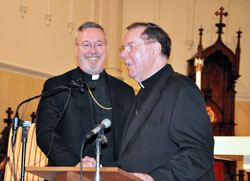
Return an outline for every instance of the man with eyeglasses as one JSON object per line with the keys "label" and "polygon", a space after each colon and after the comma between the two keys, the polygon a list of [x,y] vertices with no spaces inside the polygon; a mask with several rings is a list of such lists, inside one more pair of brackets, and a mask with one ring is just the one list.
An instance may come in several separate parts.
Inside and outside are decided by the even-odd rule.
{"label": "man with eyeglasses", "polygon": [[[102,145],[100,162],[104,166],[112,166],[117,159],[120,147],[121,138],[124,125],[132,101],[134,97],[134,92],[132,87],[106,73],[104,66],[106,60],[108,48],[106,35],[103,29],[100,25],[93,22],[86,22],[78,28],[75,40],[75,52],[79,65],[78,67],[61,75],[49,79],[45,82],[43,92],[50,91],[56,87],[72,85],[76,87],[70,90],[58,91],[52,95],[48,96],[42,98],[39,104],[37,114],[37,142],[39,146],[49,159],[48,166],[76,166],[80,161],[80,157],[81,145],[85,139],[86,143],[83,152],[83,166],[95,166],[95,142],[96,136],[86,141],[85,136],[85,135],[99,124],[106,118],[111,119],[111,127],[103,131],[108,141],[107,143]],[[81,88],[76,88],[79,84]]]}
{"label": "man with eyeglasses", "polygon": [[202,94],[193,81],[187,77],[175,72],[172,67],[168,63],[171,47],[171,41],[167,33],[160,27],[151,23],[138,22],[130,25],[123,41],[121,49],[121,56],[126,66],[129,76],[137,81],[141,87],[139,92],[136,97],[136,102],[132,107],[123,134],[121,149],[119,156],[119,164],[121,168],[144,180],[150,181],[155,180],[159,181],[192,180],[203,180],[210,181],[215,180],[213,165],[213,151],[214,143],[210,120],[208,115],[206,109]]}

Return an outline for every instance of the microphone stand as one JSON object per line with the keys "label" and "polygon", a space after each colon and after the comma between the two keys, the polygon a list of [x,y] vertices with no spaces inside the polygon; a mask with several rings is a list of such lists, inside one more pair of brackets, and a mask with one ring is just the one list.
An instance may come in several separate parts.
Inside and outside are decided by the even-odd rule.
{"label": "microphone stand", "polygon": [[95,181],[99,181],[101,180],[100,177],[100,160],[101,150],[100,152],[101,148],[101,144],[103,144],[107,142],[108,141],[106,137],[104,136],[104,132],[103,130],[99,132],[96,139],[96,170]]}
{"label": "microphone stand", "polygon": [[21,126],[22,124],[22,157],[21,172],[21,181],[24,181],[25,168],[26,152],[26,146],[27,140],[28,130],[27,128],[31,126],[31,121],[22,121],[21,119],[22,122]]}

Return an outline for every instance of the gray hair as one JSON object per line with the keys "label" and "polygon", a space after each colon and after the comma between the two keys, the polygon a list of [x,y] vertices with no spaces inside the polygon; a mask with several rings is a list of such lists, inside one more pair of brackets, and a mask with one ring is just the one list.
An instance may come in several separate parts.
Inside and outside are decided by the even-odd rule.
{"label": "gray hair", "polygon": [[94,22],[86,22],[82,24],[78,29],[75,35],[75,43],[77,43],[78,39],[78,34],[86,29],[91,28],[97,28],[101,30],[104,34],[105,36],[105,40],[107,44],[107,37],[104,30],[102,26]]}

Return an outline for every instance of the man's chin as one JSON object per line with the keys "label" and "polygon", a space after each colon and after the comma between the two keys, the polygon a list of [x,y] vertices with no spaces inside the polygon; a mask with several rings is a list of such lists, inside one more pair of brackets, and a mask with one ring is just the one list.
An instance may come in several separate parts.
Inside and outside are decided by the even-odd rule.
{"label": "man's chin", "polygon": [[128,73],[128,76],[133,79],[135,79],[135,75],[131,73]]}
{"label": "man's chin", "polygon": [[90,68],[89,70],[90,74],[94,75],[99,74],[103,71],[103,69],[95,68]]}

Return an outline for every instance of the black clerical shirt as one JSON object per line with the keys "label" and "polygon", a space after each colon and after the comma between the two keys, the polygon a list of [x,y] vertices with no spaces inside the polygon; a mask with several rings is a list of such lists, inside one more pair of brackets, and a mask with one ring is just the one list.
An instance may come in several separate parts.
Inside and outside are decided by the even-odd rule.
{"label": "black clerical shirt", "polygon": [[[104,133],[108,140],[109,141],[105,144],[101,146],[101,164],[105,163],[104,164],[104,166],[109,166],[109,162],[110,164],[114,162],[114,149],[113,142],[112,113],[112,109],[104,109],[97,104],[99,104],[104,107],[106,108],[110,108],[112,107],[110,98],[110,94],[107,81],[106,73],[104,70],[103,72],[99,74],[99,78],[92,80],[94,76],[91,75],[84,72],[82,72],[82,78],[84,82],[87,82],[87,84],[90,88],[91,94],[92,92],[93,98],[91,95],[89,91],[85,90],[84,93],[87,101],[88,99],[89,101],[89,108],[93,116],[89,119],[92,123],[92,125],[96,125],[100,124],[103,119],[107,118],[111,120],[111,127],[106,129],[105,129]],[[88,139],[87,145],[83,153],[84,156],[96,157],[95,156],[96,151],[95,146],[95,142],[96,136],[89,140]]]}

